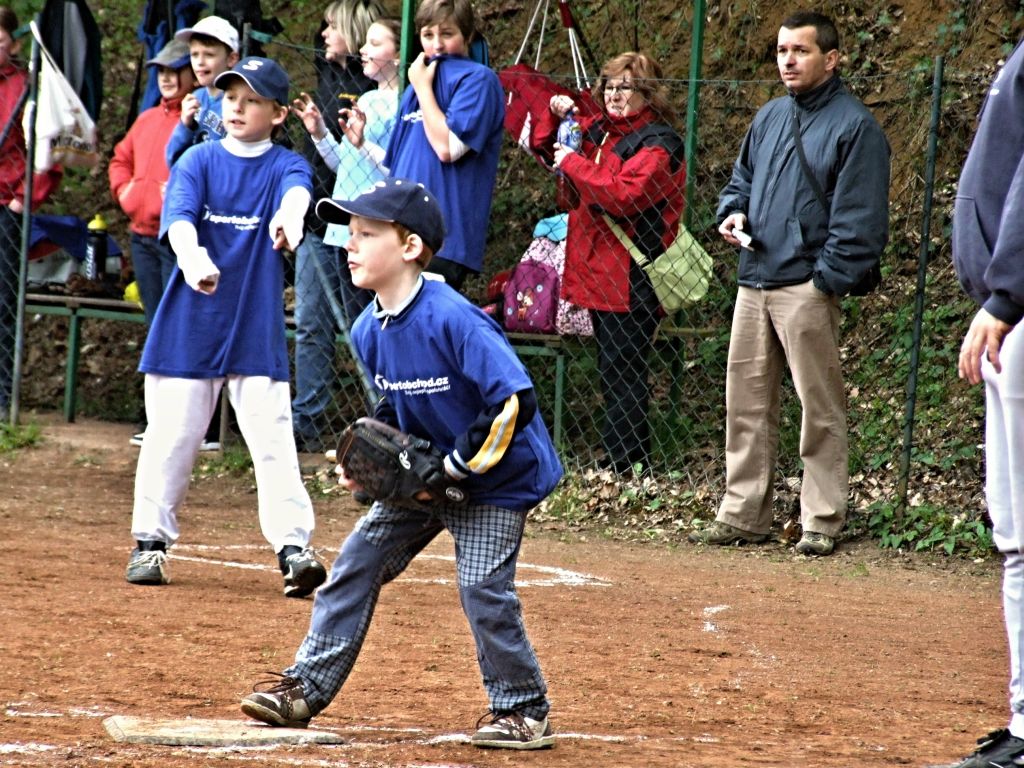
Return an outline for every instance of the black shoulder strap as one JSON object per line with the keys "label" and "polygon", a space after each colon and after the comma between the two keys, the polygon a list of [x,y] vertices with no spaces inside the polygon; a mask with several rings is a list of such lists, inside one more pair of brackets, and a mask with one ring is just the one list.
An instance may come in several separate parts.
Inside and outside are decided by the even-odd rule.
{"label": "black shoulder strap", "polygon": [[626,135],[616,144],[613,151],[624,161],[628,160],[643,147],[651,147],[656,146],[664,149],[669,153],[673,174],[685,160],[685,145],[681,138],[671,126],[661,123],[650,123],[632,133]]}
{"label": "black shoulder strap", "polygon": [[831,213],[827,201],[827,199],[818,181],[811,171],[805,155],[800,133],[799,121],[796,109],[796,105],[794,101],[791,111],[791,127],[795,147],[802,170],[816,197],[827,216]]}

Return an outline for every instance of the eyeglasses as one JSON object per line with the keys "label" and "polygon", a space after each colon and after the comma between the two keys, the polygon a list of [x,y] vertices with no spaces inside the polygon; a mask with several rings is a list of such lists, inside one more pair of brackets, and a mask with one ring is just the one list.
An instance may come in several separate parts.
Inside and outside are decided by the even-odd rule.
{"label": "eyeglasses", "polygon": [[606,96],[612,96],[618,94],[622,94],[628,96],[634,92],[634,87],[630,84],[625,84],[615,85],[605,84],[603,91]]}

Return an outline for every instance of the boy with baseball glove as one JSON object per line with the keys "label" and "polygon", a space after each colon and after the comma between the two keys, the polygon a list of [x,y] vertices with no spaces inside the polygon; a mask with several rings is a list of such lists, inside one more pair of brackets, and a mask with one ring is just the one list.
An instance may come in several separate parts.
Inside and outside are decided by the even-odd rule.
{"label": "boy with baseball glove", "polygon": [[[418,183],[389,177],[352,201],[320,199],[315,212],[329,223],[349,225],[348,259],[355,285],[375,291],[375,298],[353,325],[353,340],[359,355],[383,395],[373,417],[409,435],[409,448],[422,453],[407,459],[410,466],[422,465],[427,487],[410,500],[379,486],[377,499],[344,542],[329,579],[316,595],[309,630],[291,665],[280,678],[257,686],[240,704],[245,714],[272,725],[301,727],[331,703],[351,673],[368,628],[382,586],[394,579],[444,529],[454,537],[460,599],[474,637],[490,711],[478,721],[473,746],[531,749],[553,746],[546,684],[524,628],[514,578],[527,512],[554,489],[563,471],[537,406],[532,382],[498,325],[444,282],[424,279],[422,272],[446,235],[441,212],[433,195]],[[353,490],[361,489],[340,465],[341,484]]]}

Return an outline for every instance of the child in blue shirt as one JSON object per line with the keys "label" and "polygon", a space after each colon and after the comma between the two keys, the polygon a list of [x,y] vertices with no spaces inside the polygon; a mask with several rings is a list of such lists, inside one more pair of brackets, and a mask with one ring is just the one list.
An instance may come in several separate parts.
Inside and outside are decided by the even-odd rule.
{"label": "child in blue shirt", "polygon": [[[323,199],[317,205],[317,214],[332,224],[349,224],[348,256],[354,284],[375,291],[375,298],[352,326],[358,355],[384,395],[374,415],[402,430],[427,439],[445,454],[444,469],[469,495],[466,505],[438,504],[425,510],[376,501],[344,542],[327,584],[315,596],[311,625],[291,667],[268,687],[260,686],[242,701],[242,710],[251,717],[276,726],[303,726],[334,699],[350,674],[369,626],[381,587],[395,578],[444,529],[454,538],[460,599],[478,649],[480,669],[489,700],[489,713],[479,720],[471,743],[480,747],[531,749],[553,746],[546,684],[526,633],[513,581],[527,513],[554,489],[563,471],[537,406],[532,381],[498,325],[443,281],[424,279],[422,272],[445,239],[443,219],[434,196],[418,183],[389,177],[352,201]],[[338,468],[343,486],[359,491]]]}
{"label": "child in blue shirt", "polygon": [[494,71],[466,57],[476,33],[475,15],[470,0],[422,0],[414,19],[423,51],[408,68],[409,85],[399,105],[398,120],[383,161],[392,176],[420,182],[437,195],[448,231],[443,248],[431,261],[430,271],[440,274],[458,291],[468,276],[482,271],[489,216],[503,136],[505,94]]}
{"label": "child in blue shirt", "polygon": [[288,78],[279,65],[268,59],[249,56],[214,81],[224,92],[224,140],[199,144],[186,151],[176,164],[165,202],[160,235],[167,237],[178,261],[147,337],[142,357],[148,427],[138,461],[131,532],[136,542],[125,577],[134,584],[164,584],[169,581],[165,552],[178,538],[177,514],[184,500],[196,455],[222,388],[226,389],[254,463],[261,530],[278,555],[287,597],[306,597],[326,579],[326,571],[309,545],[314,526],[313,508],[301,478],[291,425],[289,371],[284,322],[282,246],[294,249],[302,239],[303,218],[310,202],[311,171],[305,159],[271,141],[272,132],[288,117]]}
{"label": "child in blue shirt", "polygon": [[186,149],[196,143],[208,140],[218,140],[226,134],[221,115],[222,91],[214,85],[219,74],[231,69],[239,60],[239,43],[237,30],[227,20],[217,16],[206,16],[190,28],[182,29],[176,32],[174,38],[188,43],[192,68],[200,87],[183,99],[180,122],[175,128],[166,146],[167,167],[171,168]]}

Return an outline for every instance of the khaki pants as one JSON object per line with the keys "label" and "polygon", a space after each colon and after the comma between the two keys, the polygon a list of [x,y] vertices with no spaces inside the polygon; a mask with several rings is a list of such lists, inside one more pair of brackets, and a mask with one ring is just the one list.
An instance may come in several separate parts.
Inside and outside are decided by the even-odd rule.
{"label": "khaki pants", "polygon": [[773,486],[779,439],[779,419],[783,365],[788,364],[802,408],[800,454],[804,467],[801,496],[801,517],[803,529],[835,537],[844,525],[849,481],[846,405],[838,351],[840,313],[838,298],[825,295],[809,282],[768,291],[739,286],[732,325],[726,380],[726,490],[717,517],[721,521],[753,533],[768,533],[772,523]]}

